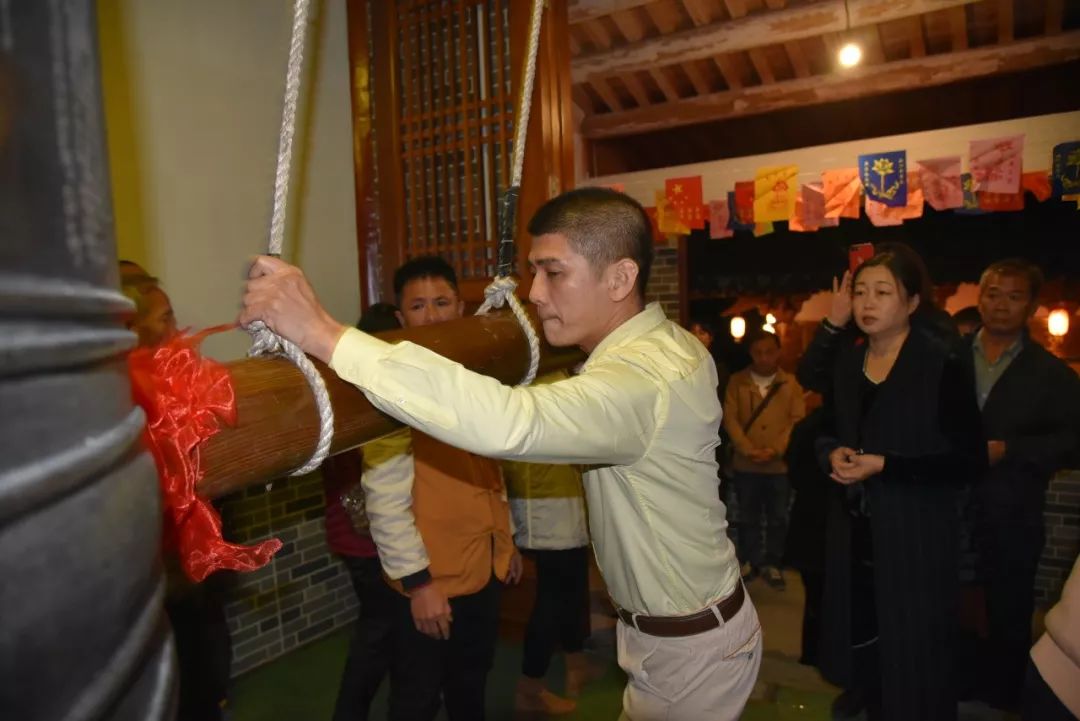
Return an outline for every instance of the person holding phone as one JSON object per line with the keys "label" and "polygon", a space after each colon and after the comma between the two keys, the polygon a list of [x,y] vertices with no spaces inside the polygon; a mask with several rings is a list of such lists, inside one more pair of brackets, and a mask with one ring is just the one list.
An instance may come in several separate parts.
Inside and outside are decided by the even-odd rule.
{"label": "person holding phone", "polygon": [[830,400],[831,424],[817,444],[819,461],[837,485],[830,503],[820,666],[825,678],[847,689],[849,711],[864,706],[870,719],[931,721],[957,718],[953,646],[959,591],[956,494],[964,482],[979,475],[986,464],[985,446],[970,372],[956,341],[941,331],[924,262],[907,246],[895,244],[884,247],[833,287],[840,294],[851,288],[850,316],[844,319],[845,300],[833,304],[838,316],[824,321],[800,365],[798,379]]}

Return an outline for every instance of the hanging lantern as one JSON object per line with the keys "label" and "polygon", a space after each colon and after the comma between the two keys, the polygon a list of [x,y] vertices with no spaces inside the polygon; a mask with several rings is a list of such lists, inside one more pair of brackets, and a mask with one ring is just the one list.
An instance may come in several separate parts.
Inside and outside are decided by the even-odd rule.
{"label": "hanging lantern", "polygon": [[735,340],[740,340],[745,336],[746,330],[746,320],[740,316],[736,317],[732,318],[730,325],[730,333]]}
{"label": "hanging lantern", "polygon": [[1050,335],[1056,338],[1060,338],[1068,334],[1070,325],[1069,313],[1063,308],[1058,308],[1050,312],[1047,319],[1047,328]]}

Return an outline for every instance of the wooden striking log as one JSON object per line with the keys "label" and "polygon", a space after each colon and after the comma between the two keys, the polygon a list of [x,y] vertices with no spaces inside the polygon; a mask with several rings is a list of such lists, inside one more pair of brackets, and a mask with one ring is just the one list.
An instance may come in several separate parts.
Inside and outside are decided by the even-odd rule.
{"label": "wooden striking log", "polygon": [[[314,400],[306,381],[294,365],[284,359],[246,359],[229,364],[237,398],[238,424],[211,437],[202,449],[202,465],[206,472],[199,486],[201,495],[216,497],[281,476],[303,464],[312,455],[317,439],[319,422]],[[473,370],[512,385],[522,378],[529,363],[527,342],[515,318],[509,312],[483,316],[474,316],[441,324],[380,334],[386,340],[408,340],[426,347]],[[316,362],[326,381],[335,414],[333,453],[343,452],[389,432],[401,424],[376,410],[356,387],[340,379],[332,370]],[[540,373],[569,367],[583,359],[580,351],[543,346]]]}

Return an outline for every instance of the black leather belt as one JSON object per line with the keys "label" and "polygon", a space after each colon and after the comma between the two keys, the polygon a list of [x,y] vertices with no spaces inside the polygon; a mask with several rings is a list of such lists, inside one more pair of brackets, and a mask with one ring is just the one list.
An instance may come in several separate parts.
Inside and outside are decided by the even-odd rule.
{"label": "black leather belt", "polygon": [[717,628],[720,624],[717,613],[726,623],[740,611],[745,599],[745,589],[740,581],[734,592],[714,605],[699,612],[687,616],[673,617],[661,617],[638,615],[621,608],[616,608],[619,619],[645,634],[661,637],[679,637],[695,635]]}

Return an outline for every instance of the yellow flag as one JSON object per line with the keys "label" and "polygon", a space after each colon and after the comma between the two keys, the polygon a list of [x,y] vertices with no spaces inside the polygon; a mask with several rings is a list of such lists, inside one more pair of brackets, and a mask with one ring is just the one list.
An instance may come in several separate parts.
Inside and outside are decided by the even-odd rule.
{"label": "yellow flag", "polygon": [[796,179],[799,167],[792,165],[759,168],[756,173],[754,184],[755,189],[754,212],[754,219],[756,223],[775,221],[786,221],[794,215],[797,186]]}

